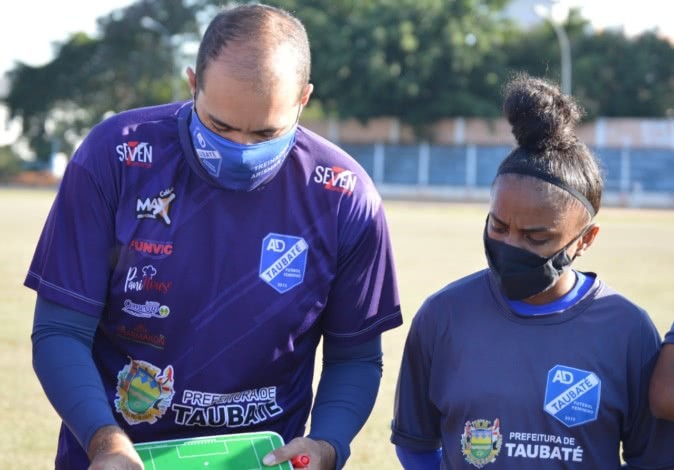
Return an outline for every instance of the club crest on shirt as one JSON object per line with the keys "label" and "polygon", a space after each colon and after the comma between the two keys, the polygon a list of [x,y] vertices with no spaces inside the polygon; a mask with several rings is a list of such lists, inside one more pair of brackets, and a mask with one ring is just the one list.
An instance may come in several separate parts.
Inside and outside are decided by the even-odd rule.
{"label": "club crest on shirt", "polygon": [[601,381],[596,373],[562,365],[557,365],[548,371],[544,404],[544,410],[568,427],[572,427],[596,420],[600,403],[601,389]]}
{"label": "club crest on shirt", "polygon": [[144,423],[153,424],[164,415],[171,402],[175,392],[173,385],[173,367],[169,365],[163,370],[145,361],[131,359],[129,363],[117,374],[118,382],[115,403],[116,411],[122,415],[128,424],[133,425]]}
{"label": "club crest on shirt", "polygon": [[166,226],[172,224],[169,215],[171,204],[176,197],[173,187],[160,192],[157,196],[144,198],[145,199],[138,197],[136,203],[136,215],[137,219],[159,219],[163,221]]}
{"label": "club crest on shirt", "polygon": [[468,463],[478,468],[481,468],[490,463],[494,462],[501,449],[502,443],[502,435],[500,432],[500,422],[498,418],[495,418],[493,423],[485,419],[479,419],[465,422],[464,431],[461,437],[462,454]]}
{"label": "club crest on shirt", "polygon": [[270,286],[280,293],[284,293],[303,282],[305,272],[309,246],[303,238],[294,236],[274,233],[269,233],[262,241],[259,277]]}

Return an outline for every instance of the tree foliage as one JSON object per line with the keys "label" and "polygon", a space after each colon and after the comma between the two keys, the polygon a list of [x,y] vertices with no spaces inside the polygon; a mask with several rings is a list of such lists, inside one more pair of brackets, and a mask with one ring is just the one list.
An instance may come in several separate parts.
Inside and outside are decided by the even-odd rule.
{"label": "tree foliage", "polygon": [[[518,70],[560,81],[559,43],[549,22],[524,31],[501,14],[509,0],[268,0],[272,4],[293,12],[305,23],[312,45],[312,81],[316,87],[313,100],[321,111],[338,118],[357,118],[363,121],[378,116],[394,116],[422,131],[425,125],[443,117],[466,116],[494,117],[501,115],[501,89],[510,74]],[[220,0],[142,0],[99,20],[100,34],[96,37],[76,33],[60,46],[53,61],[39,68],[21,64],[11,73],[11,89],[6,101],[13,116],[23,117],[25,134],[40,157],[48,157],[53,136],[67,136],[61,148],[68,153],[74,137],[96,123],[108,112],[170,101],[177,73],[173,64],[175,47],[168,38],[198,39],[198,31],[203,28]],[[572,43],[573,92],[591,116],[668,116],[674,112],[674,46],[651,32],[631,39],[618,31],[594,32],[577,11],[571,11],[564,25]],[[187,97],[185,83],[181,93]],[[149,25],[144,16],[154,19]]]}
{"label": "tree foliage", "polygon": [[[195,18],[196,5],[187,6],[176,0],[142,0],[99,20],[100,37],[90,37],[83,33],[74,34],[58,48],[55,58],[44,66],[34,67],[21,63],[10,73],[11,87],[6,101],[12,116],[19,116],[23,119],[25,135],[40,158],[48,158],[53,138],[61,139],[63,150],[70,152],[76,137],[96,123],[108,112],[115,112],[134,107],[152,105],[171,100],[175,69],[173,65],[174,51],[169,43],[170,36],[180,34],[190,35],[196,40],[198,36],[198,25]],[[150,29],[142,23],[144,17],[152,18],[157,27]]]}
{"label": "tree foliage", "polygon": [[374,0],[340,1],[279,0],[271,2],[294,12],[304,23],[311,39],[313,55],[313,79],[316,84],[316,98],[322,101],[324,109],[341,117],[355,117],[363,120],[378,116],[397,116],[412,124],[423,124],[445,116],[463,115],[467,116],[494,115],[499,104],[483,100],[480,83],[471,82],[470,75],[484,65],[490,51],[502,47],[509,25],[495,14],[507,3],[503,0],[480,1],[476,0]]}

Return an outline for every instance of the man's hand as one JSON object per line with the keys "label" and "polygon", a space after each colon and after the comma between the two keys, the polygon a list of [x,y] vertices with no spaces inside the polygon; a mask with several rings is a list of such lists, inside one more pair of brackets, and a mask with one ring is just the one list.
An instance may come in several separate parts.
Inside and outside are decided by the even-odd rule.
{"label": "man's hand", "polygon": [[99,429],[94,435],[89,445],[87,452],[90,462],[89,470],[143,470],[143,464],[131,441],[122,430],[122,429],[116,426],[106,426]]}
{"label": "man's hand", "polygon": [[314,440],[302,437],[299,437],[294,439],[287,444],[277,449],[270,453],[263,459],[263,463],[268,466],[276,465],[281,462],[288,461],[295,456],[301,454],[308,454],[310,458],[309,470],[334,470],[336,457],[335,449],[328,442],[320,440]]}

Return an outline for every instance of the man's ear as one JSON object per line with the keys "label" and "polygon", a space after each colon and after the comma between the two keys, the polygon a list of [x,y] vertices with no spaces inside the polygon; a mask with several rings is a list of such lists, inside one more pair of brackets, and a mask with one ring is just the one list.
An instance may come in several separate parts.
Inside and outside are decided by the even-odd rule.
{"label": "man's ear", "polygon": [[300,103],[302,107],[306,106],[312,93],[314,88],[313,84],[309,83],[304,87],[300,99]]}
{"label": "man's ear", "polygon": [[191,92],[193,99],[196,97],[196,76],[194,71],[191,67],[187,67],[186,72]]}
{"label": "man's ear", "polygon": [[583,235],[578,241],[578,248],[576,252],[575,256],[582,256],[593,244],[600,229],[600,225],[593,223],[587,231]]}

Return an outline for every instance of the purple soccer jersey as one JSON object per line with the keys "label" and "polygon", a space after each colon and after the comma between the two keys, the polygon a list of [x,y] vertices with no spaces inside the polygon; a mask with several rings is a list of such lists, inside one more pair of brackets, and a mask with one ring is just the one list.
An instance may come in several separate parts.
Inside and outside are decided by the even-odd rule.
{"label": "purple soccer jersey", "polygon": [[[299,128],[295,145],[278,174],[269,184],[250,192],[234,192],[217,187],[194,155],[188,131],[189,104],[177,104],[124,112],[96,126],[72,158],[41,237],[25,283],[47,299],[101,319],[92,351],[117,420],[135,442],[233,432],[274,430],[287,440],[302,434],[311,405],[315,350],[321,337],[347,345],[366,341],[402,323],[388,231],[381,200],[366,172],[346,153],[306,129]],[[63,426],[58,455],[81,451],[67,428]]]}
{"label": "purple soccer jersey", "polygon": [[522,470],[548,468],[583,469],[616,469],[620,467],[619,450],[622,443],[624,461],[633,469],[674,469],[674,424],[656,420],[649,414],[647,400],[649,379],[660,345],[659,335],[647,314],[596,278],[589,291],[574,305],[559,313],[535,317],[518,315],[512,311],[487,269],[455,282],[428,298],[413,320],[405,347],[397,390],[391,440],[394,444],[418,451],[427,451],[443,447],[442,469],[488,468]]}

